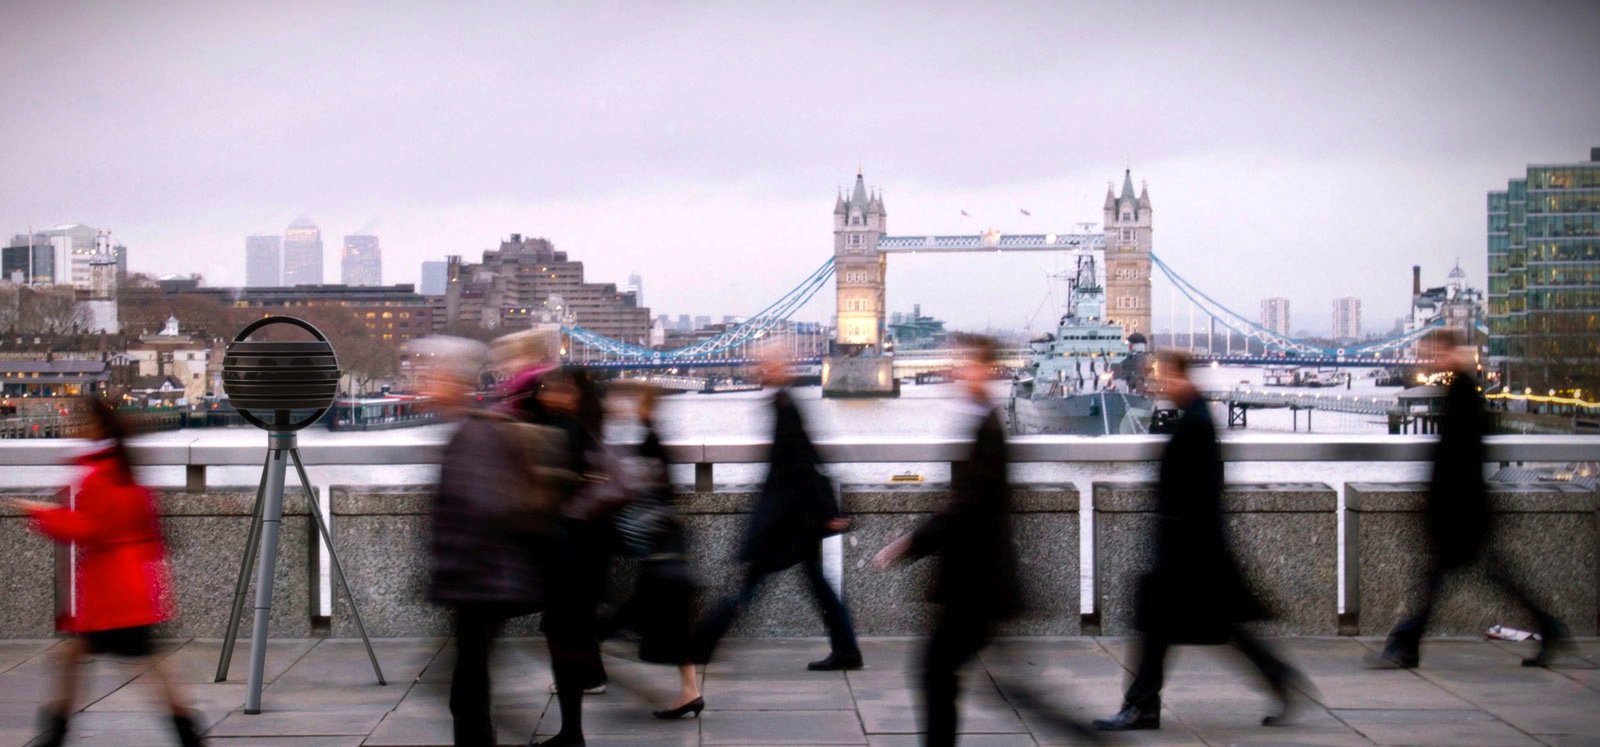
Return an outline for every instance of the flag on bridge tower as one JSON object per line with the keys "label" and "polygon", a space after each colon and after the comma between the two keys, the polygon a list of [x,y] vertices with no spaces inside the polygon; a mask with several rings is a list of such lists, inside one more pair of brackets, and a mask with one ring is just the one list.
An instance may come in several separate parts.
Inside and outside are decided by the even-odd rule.
{"label": "flag on bridge tower", "polygon": [[960,210],[960,214],[965,217],[970,217],[968,212],[964,210]]}
{"label": "flag on bridge tower", "polygon": [[1019,207],[1019,211],[1022,215],[1031,217],[1031,212],[1025,209],[1020,209]]}

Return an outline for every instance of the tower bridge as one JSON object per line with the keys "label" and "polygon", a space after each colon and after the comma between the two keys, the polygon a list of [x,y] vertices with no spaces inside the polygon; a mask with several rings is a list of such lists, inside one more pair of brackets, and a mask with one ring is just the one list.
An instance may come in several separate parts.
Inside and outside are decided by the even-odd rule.
{"label": "tower bridge", "polygon": [[[655,368],[721,366],[748,353],[752,344],[783,331],[788,319],[832,282],[838,311],[834,338],[821,361],[823,393],[831,397],[892,397],[898,392],[898,375],[932,365],[930,361],[898,361],[887,345],[886,300],[888,257],[895,254],[1017,252],[1093,252],[1104,259],[1096,264],[1110,320],[1130,334],[1137,332],[1153,338],[1151,302],[1153,276],[1159,272],[1170,284],[1175,296],[1212,323],[1261,347],[1263,354],[1203,356],[1202,361],[1230,365],[1408,366],[1416,362],[1404,354],[1421,335],[1444,323],[1441,319],[1407,333],[1344,347],[1332,347],[1279,334],[1234,311],[1188,281],[1152,251],[1152,206],[1147,187],[1135,190],[1130,171],[1125,171],[1120,190],[1108,183],[1100,230],[1009,234],[992,229],[978,234],[888,233],[886,207],[881,193],[869,190],[860,171],[850,192],[837,194],[833,215],[833,252],[816,270],[765,308],[718,335],[678,349],[656,350],[606,337],[572,324],[563,331],[606,358],[600,366]],[[1294,357],[1275,359],[1274,352]]]}

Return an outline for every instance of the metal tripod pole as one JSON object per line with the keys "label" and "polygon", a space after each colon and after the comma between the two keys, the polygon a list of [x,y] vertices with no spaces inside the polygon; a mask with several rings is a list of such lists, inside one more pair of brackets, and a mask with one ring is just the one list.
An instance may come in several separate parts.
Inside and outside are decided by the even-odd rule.
{"label": "metal tripod pole", "polygon": [[296,434],[292,431],[274,431],[269,433],[269,453],[265,477],[264,500],[261,522],[260,555],[257,568],[256,593],[252,631],[251,654],[244,714],[259,714],[260,710],[270,616],[283,507],[284,489],[289,452],[296,447]]}
{"label": "metal tripod pole", "polygon": [[263,465],[263,471],[251,514],[252,518],[243,559],[241,566],[214,682],[224,682],[227,678],[242,616],[251,572],[259,549],[262,515],[271,453]]}
{"label": "metal tripod pole", "polygon": [[345,576],[332,538],[312,488],[297,448],[292,446],[288,451],[293,460],[301,483],[305,491],[311,513],[327,548],[333,569],[333,574],[339,581],[344,590],[354,621],[361,636],[379,685],[383,686],[387,684],[360,615],[356,600]]}

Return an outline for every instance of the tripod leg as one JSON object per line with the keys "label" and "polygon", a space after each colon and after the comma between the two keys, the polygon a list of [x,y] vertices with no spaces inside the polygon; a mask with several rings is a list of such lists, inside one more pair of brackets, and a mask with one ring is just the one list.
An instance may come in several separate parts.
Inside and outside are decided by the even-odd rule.
{"label": "tripod leg", "polygon": [[291,432],[287,437],[274,433],[274,439],[289,438],[289,445],[275,443],[270,447],[262,519],[261,546],[257,568],[256,591],[252,631],[251,654],[244,713],[253,715],[261,713],[261,693],[264,683],[264,671],[279,538],[282,516],[284,488],[288,450],[293,444]]}
{"label": "tripod leg", "polygon": [[267,478],[267,470],[271,455],[263,465],[263,472],[252,512],[252,517],[244,557],[241,566],[216,674],[215,682],[223,682],[227,679],[236,642],[238,629],[243,615],[250,575],[258,553],[262,523],[262,515]]}
{"label": "tripod leg", "polygon": [[330,533],[312,489],[297,448],[289,451],[293,460],[308,501],[310,510],[328,551],[334,575],[338,580],[344,591],[355,623],[362,638],[379,685],[383,686],[387,684],[358,610],[356,600],[344,574]]}

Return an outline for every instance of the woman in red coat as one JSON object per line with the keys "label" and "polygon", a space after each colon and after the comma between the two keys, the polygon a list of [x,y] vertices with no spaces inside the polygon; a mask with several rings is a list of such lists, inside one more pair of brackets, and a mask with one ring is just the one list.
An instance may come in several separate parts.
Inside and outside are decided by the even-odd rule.
{"label": "woman in red coat", "polygon": [[[57,699],[45,708],[46,736],[39,744],[54,747],[64,742],[68,717],[75,709],[79,666],[86,655],[109,655],[138,658],[153,656],[152,632],[155,625],[170,618],[170,582],[166,569],[166,556],[152,493],[135,482],[124,441],[126,432],[112,409],[99,399],[87,400],[91,438],[97,442],[97,449],[76,461],[89,470],[77,493],[74,508],[23,500],[13,501],[30,512],[38,530],[59,543],[75,543],[79,549],[72,608],[59,622],[59,629],[75,636],[60,647],[64,655]],[[153,670],[163,687],[172,711],[172,720],[184,747],[202,744],[194,720],[182,706],[172,678],[158,660]]]}

